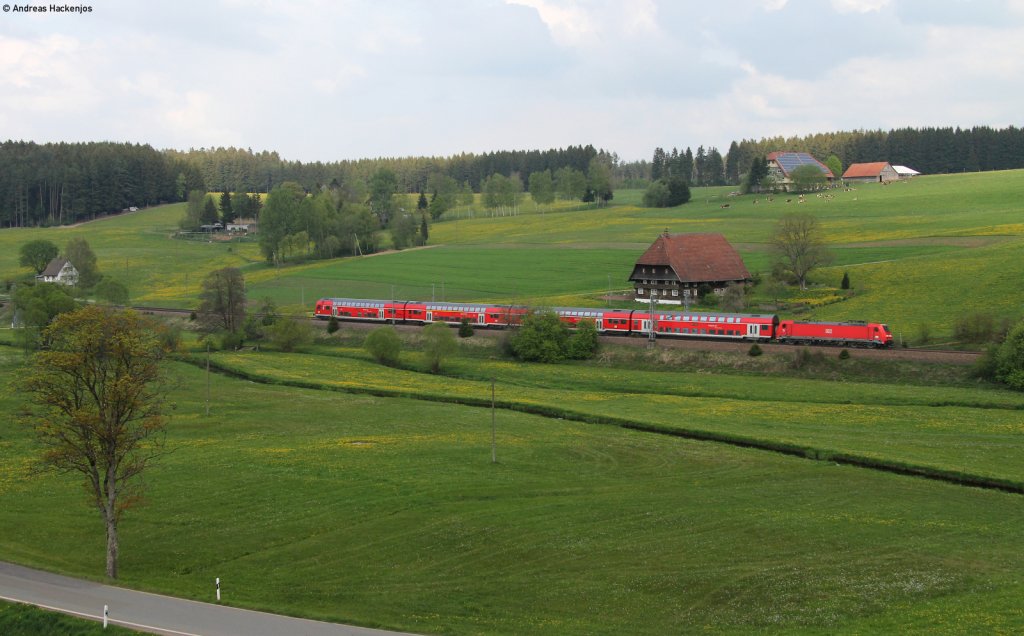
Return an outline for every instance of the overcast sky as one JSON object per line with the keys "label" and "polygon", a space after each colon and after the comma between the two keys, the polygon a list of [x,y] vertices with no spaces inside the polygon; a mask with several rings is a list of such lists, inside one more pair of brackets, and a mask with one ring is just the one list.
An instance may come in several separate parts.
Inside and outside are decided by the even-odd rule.
{"label": "overcast sky", "polygon": [[655,147],[717,146],[724,154],[731,140],[843,130],[933,126],[1023,125],[1024,111],[1024,0],[91,0],[89,13],[16,13],[23,0],[7,0],[0,22],[0,139],[47,141],[130,141],[177,149],[226,146],[278,151],[284,158],[305,161],[560,147],[587,143],[618,153],[624,160],[649,159]]}

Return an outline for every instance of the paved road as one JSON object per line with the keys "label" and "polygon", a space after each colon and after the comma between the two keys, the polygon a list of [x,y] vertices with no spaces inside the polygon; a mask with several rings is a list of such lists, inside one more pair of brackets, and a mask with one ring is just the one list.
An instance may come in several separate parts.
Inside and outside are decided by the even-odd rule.
{"label": "paved road", "polygon": [[115,587],[44,572],[0,561],[0,599],[30,604],[90,619],[101,620],[104,605],[109,606],[109,623],[144,632],[177,636],[397,636],[401,633],[287,617],[186,600]]}

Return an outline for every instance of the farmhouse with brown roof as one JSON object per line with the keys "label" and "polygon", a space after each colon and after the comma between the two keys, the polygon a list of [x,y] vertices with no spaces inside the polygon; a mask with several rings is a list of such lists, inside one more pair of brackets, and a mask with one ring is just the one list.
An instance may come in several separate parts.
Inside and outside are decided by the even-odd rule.
{"label": "farmhouse with brown roof", "polygon": [[885,182],[898,180],[900,177],[899,173],[887,162],[872,162],[870,163],[859,163],[851,164],[842,176],[844,181],[873,182]]}
{"label": "farmhouse with brown roof", "polygon": [[635,299],[639,302],[649,302],[652,298],[657,303],[680,304],[685,300],[696,300],[699,289],[703,287],[718,294],[722,293],[730,283],[745,283],[751,281],[751,277],[738,253],[721,234],[703,233],[669,235],[666,230],[645,252],[636,263],[629,279],[634,285]]}

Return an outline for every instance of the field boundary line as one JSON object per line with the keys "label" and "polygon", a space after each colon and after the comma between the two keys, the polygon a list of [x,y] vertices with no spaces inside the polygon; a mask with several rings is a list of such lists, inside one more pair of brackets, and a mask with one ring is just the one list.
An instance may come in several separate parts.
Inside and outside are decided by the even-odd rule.
{"label": "field boundary line", "polygon": [[[585,413],[547,405],[534,405],[508,400],[498,400],[493,403],[496,408],[550,418],[558,418],[581,423],[611,425],[626,429],[698,441],[721,443],[731,446],[771,452],[811,460],[847,465],[894,474],[924,478],[960,486],[973,487],[1024,495],[1024,483],[1011,480],[959,472],[922,465],[898,462],[796,444],[697,429],[673,428],[618,417]],[[227,376],[263,384],[389,398],[402,398],[485,408],[491,408],[491,400],[485,397],[445,396],[433,394],[380,388],[335,386],[314,382],[270,377],[236,368],[211,359],[209,368]],[[176,355],[177,360],[205,369],[208,360],[190,354]]]}

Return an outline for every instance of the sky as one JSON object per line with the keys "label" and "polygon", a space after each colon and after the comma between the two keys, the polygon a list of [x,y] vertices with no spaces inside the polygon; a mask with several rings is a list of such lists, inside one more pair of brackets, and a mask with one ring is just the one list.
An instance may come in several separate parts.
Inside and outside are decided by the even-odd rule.
{"label": "sky", "polygon": [[[91,0],[69,5],[6,0],[0,19],[0,138],[40,142],[118,141],[179,149],[230,146],[278,152],[285,159],[307,162],[380,157],[435,156],[590,144],[617,154],[623,160],[651,159],[654,148],[717,147],[724,153],[731,141],[844,130],[939,126],[1022,126],[1024,115],[1024,0]],[[17,11],[31,5],[47,12]]]}

